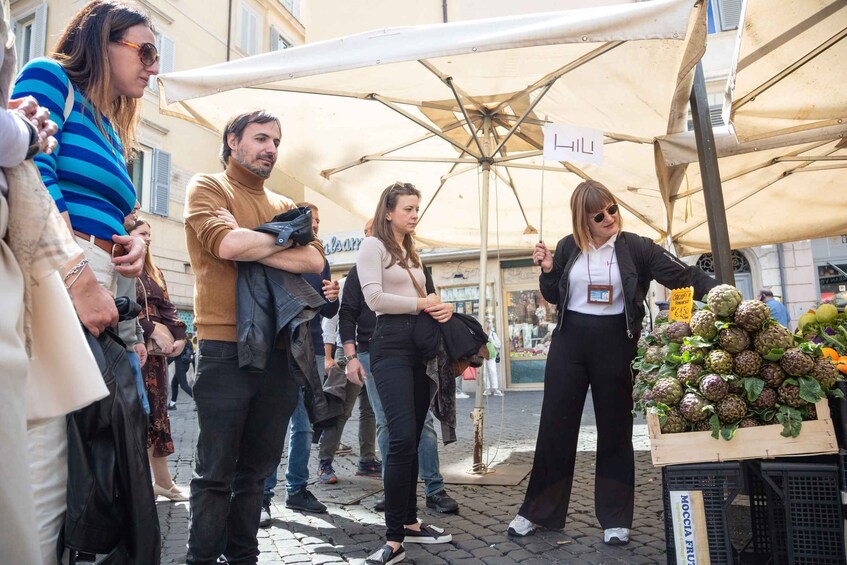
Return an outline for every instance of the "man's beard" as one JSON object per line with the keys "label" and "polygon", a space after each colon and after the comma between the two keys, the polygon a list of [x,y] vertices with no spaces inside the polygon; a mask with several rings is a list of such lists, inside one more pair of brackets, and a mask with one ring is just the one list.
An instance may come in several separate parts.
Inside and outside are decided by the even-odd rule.
{"label": "man's beard", "polygon": [[239,164],[252,173],[263,179],[269,178],[273,169],[273,165],[266,169],[262,167],[248,163],[246,157],[241,151],[236,151],[235,157]]}

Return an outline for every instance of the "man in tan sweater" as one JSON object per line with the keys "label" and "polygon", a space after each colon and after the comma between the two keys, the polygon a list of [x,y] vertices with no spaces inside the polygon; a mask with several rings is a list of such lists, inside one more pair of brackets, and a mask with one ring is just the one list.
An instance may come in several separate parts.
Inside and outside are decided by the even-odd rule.
{"label": "man in tan sweater", "polygon": [[295,206],[293,201],[263,187],[275,164],[282,131],[278,119],[265,111],[253,111],[232,118],[224,130],[221,157],[226,169],[223,173],[195,175],[189,183],[186,200],[186,241],[195,278],[195,322],[199,340],[194,392],[200,429],[194,475],[191,484],[188,564],[213,564],[222,554],[229,563],[256,563],[259,555],[257,537],[264,479],[278,467],[288,422],[297,400],[297,385],[289,371],[286,350],[275,350],[264,373],[239,370],[236,337],[236,293],[237,261],[257,261],[265,265],[295,273],[320,273],[324,265],[323,248],[318,240],[307,246],[282,248],[275,245],[275,237],[252,229]]}

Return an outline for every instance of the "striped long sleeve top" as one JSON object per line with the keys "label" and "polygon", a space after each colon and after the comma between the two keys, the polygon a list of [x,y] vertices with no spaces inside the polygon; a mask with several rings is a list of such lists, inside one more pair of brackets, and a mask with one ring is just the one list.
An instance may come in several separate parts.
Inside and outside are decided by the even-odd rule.
{"label": "striped long sleeve top", "polygon": [[55,201],[60,212],[68,212],[74,229],[109,241],[112,235],[126,233],[123,226],[124,218],[134,209],[136,194],[125,163],[122,143],[106,116],[101,116],[102,128],[98,126],[92,105],[80,90],[73,88],[73,109],[65,120],[65,106],[71,84],[66,73],[59,63],[52,59],[38,58],[30,62],[23,68],[16,81],[12,98],[32,96],[51,113],[51,118],[58,126],[58,132],[55,136],[59,146],[50,156],[40,153],[34,158],[46,187]]}

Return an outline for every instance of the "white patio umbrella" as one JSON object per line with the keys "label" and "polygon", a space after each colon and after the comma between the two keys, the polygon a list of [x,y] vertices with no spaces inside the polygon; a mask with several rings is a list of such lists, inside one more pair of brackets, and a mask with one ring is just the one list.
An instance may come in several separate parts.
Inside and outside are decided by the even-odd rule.
{"label": "white patio umbrella", "polygon": [[[547,223],[542,234],[551,242],[571,231],[568,202],[572,188],[583,179],[594,178],[610,186],[620,201],[626,228],[658,240],[666,235],[667,215],[653,167],[653,137],[684,130],[693,70],[705,49],[706,9],[694,0],[657,0],[649,2],[414,27],[384,29],[158,77],[161,110],[218,130],[230,116],[246,106],[270,109],[282,119],[283,145],[278,165],[293,177],[361,217],[371,217],[381,190],[396,180],[414,183],[425,195],[416,237],[427,244],[452,247],[480,247],[480,316],[484,318],[490,189],[497,190],[499,238],[502,247],[529,247],[539,231],[542,206]],[[605,163],[602,167],[542,161],[542,125],[547,122],[596,128],[605,131]],[[477,393],[475,413],[478,440],[474,455],[475,468],[481,460],[482,395]],[[541,203],[542,170],[546,197]]]}
{"label": "white patio umbrella", "polygon": [[[724,110],[730,125],[714,131],[730,242],[739,248],[831,236],[843,233],[847,211],[847,93],[842,87],[847,81],[847,2],[836,0],[798,0],[781,5],[777,11],[769,0],[747,0],[744,5]],[[670,215],[669,234],[679,254],[703,253],[711,248],[699,167],[687,166],[699,161],[693,131],[657,138],[657,172]]]}

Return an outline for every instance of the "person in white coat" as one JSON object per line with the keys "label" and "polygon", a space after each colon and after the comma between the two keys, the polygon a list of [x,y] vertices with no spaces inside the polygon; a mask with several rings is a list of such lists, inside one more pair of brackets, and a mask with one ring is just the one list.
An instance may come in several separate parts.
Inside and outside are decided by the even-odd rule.
{"label": "person in white coat", "polygon": [[499,359],[499,355],[501,347],[501,342],[494,329],[489,321],[488,328],[489,341],[493,346],[495,351],[495,355],[491,355],[485,362],[484,373],[484,382],[485,388],[483,394],[488,395],[503,396],[503,392],[499,388],[499,373],[497,364]]}

